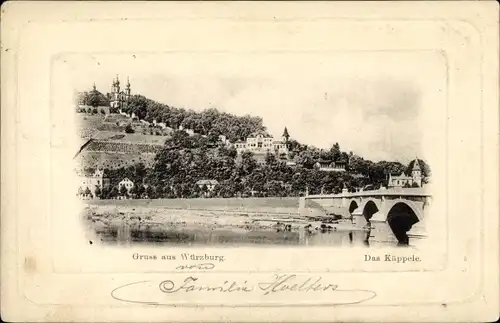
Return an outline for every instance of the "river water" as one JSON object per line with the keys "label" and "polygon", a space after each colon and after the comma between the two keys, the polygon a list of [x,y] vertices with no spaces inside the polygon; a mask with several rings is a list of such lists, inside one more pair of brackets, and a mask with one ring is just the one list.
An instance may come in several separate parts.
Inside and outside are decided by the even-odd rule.
{"label": "river water", "polygon": [[214,247],[221,246],[332,246],[340,247],[347,246],[361,246],[374,247],[397,246],[397,240],[389,234],[370,234],[369,239],[366,231],[360,230],[313,230],[301,229],[293,231],[261,230],[244,230],[197,228],[175,228],[156,230],[150,229],[148,230],[124,226],[119,228],[102,230],[97,234],[102,243],[109,244],[127,245],[134,244],[148,244],[178,246],[210,246]]}

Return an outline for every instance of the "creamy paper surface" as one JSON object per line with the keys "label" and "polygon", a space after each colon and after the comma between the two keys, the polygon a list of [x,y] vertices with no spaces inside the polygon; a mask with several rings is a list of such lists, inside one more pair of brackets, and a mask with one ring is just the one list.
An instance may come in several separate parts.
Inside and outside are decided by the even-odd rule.
{"label": "creamy paper surface", "polygon": [[[481,321],[495,319],[498,311],[498,6],[492,2],[472,3],[205,3],[22,3],[6,3],[2,8],[2,317],[6,320],[25,321],[351,321]],[[147,245],[120,247],[90,243],[79,217],[83,204],[74,195],[74,155],[79,146],[74,124],[73,90],[97,74],[123,71],[191,80],[235,77],[261,82],[291,83],[291,91],[301,91],[303,85],[322,87],[336,77],[367,75],[410,79],[422,92],[415,133],[419,147],[414,149],[432,165],[432,207],[424,214],[428,237],[418,249],[395,248],[269,247],[228,246],[176,247]],[[323,121],[315,116],[314,104],[307,113],[293,110],[294,103],[264,91],[278,116],[303,113],[296,125],[303,133],[312,132]],[[182,261],[182,253],[221,256],[206,266],[188,267],[197,263]],[[416,257],[420,260],[401,263],[390,261],[365,261],[367,257]],[[192,292],[177,290],[187,282],[221,290]],[[156,256],[157,260],[134,260],[133,254]],[[255,108],[244,112],[258,115],[267,107],[259,107],[257,98]],[[355,117],[346,110],[345,118]]]}

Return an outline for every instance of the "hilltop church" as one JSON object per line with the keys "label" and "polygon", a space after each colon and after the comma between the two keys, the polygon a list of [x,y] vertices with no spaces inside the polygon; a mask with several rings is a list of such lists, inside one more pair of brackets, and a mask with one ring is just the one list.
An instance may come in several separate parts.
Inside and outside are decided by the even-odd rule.
{"label": "hilltop church", "polygon": [[116,112],[121,112],[122,107],[127,107],[129,103],[131,95],[131,88],[129,80],[127,76],[127,83],[124,91],[120,91],[120,83],[119,79],[117,75],[112,84],[111,89],[110,98],[109,96],[110,102],[110,110]]}

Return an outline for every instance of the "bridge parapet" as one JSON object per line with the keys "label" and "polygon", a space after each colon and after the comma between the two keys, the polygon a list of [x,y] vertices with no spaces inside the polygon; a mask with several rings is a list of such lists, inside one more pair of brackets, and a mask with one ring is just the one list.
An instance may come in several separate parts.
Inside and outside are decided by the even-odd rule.
{"label": "bridge parapet", "polygon": [[431,194],[424,188],[401,188],[397,189],[382,189],[370,191],[350,192],[343,192],[339,194],[308,195],[304,198],[309,199],[329,199],[353,198],[358,197],[381,196],[385,196],[390,197],[394,196],[417,197],[431,197]]}

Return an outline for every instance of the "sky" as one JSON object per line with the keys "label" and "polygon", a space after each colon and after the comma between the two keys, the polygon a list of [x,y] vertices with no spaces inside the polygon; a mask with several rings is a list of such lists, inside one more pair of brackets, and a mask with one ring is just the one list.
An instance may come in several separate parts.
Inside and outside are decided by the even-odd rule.
{"label": "sky", "polygon": [[90,90],[94,81],[98,90],[105,93],[110,91],[112,79],[118,74],[123,86],[129,76],[132,94],[141,94],[147,97],[172,106],[200,111],[210,107],[238,115],[250,114],[262,117],[265,125],[271,134],[278,137],[286,126],[292,138],[300,142],[322,148],[329,148],[337,141],[342,151],[349,151],[372,160],[396,160],[406,163],[418,156],[425,156],[425,149],[422,145],[422,136],[428,118],[445,103],[446,81],[446,65],[442,56],[433,52],[361,52],[345,53],[341,52],[328,55],[321,53],[304,53],[292,54],[284,53],[250,54],[205,53],[201,54],[183,53],[74,54],[62,56],[56,62],[65,71],[62,77],[69,82],[75,91]]}

